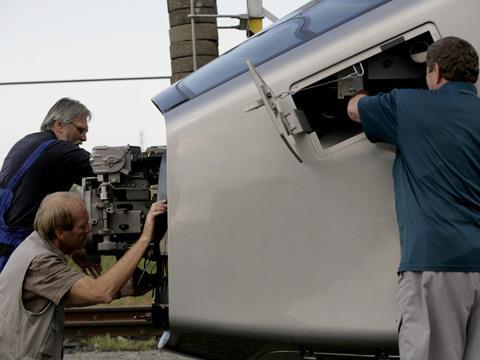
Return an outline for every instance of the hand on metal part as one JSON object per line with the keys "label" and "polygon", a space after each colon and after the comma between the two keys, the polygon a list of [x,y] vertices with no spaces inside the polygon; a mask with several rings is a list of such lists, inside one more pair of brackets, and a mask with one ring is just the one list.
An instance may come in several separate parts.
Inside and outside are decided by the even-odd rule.
{"label": "hand on metal part", "polygon": [[94,278],[96,278],[101,275],[102,269],[101,263],[93,261],[87,260],[86,253],[84,249],[80,249],[73,252],[71,256],[73,260],[82,270],[86,274]]}
{"label": "hand on metal part", "polygon": [[147,237],[149,242],[153,236],[153,232],[155,225],[155,219],[158,215],[166,213],[168,206],[166,200],[161,200],[152,204],[146,219],[142,235],[142,237]]}

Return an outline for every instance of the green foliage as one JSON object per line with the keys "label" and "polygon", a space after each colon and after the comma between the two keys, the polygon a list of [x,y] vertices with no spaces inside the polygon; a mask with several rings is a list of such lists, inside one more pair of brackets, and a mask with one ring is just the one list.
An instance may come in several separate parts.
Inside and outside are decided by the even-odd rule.
{"label": "green foliage", "polygon": [[134,340],[128,339],[121,337],[112,337],[108,334],[104,336],[97,336],[84,340],[84,344],[94,348],[97,351],[143,351],[154,350],[156,349],[157,341],[155,337],[152,337],[145,340]]}

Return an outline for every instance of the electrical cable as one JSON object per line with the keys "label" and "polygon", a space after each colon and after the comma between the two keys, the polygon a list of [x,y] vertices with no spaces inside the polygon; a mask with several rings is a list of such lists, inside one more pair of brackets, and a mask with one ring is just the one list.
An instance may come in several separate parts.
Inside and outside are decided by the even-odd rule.
{"label": "electrical cable", "polygon": [[70,83],[93,82],[97,82],[120,81],[127,81],[150,80],[169,80],[171,76],[148,76],[146,77],[132,77],[110,78],[77,79],[63,80],[50,80],[28,81],[1,82],[0,81],[0,86],[25,85],[51,84],[64,83]]}

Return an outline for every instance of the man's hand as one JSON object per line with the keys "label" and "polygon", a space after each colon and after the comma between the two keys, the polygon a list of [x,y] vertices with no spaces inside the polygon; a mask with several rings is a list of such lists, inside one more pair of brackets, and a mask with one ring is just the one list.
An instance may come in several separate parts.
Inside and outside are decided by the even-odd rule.
{"label": "man's hand", "polygon": [[132,296],[141,296],[150,291],[159,285],[159,280],[156,276],[145,271],[137,267],[134,272],[132,276],[122,288],[118,295],[119,297]]}
{"label": "man's hand", "polygon": [[168,207],[166,200],[161,200],[152,204],[148,214],[145,222],[143,231],[140,239],[144,239],[146,241],[150,242],[152,238],[155,224],[155,217],[166,212]]}
{"label": "man's hand", "polygon": [[361,122],[358,107],[358,103],[360,99],[366,96],[368,96],[368,92],[365,90],[359,90],[349,101],[347,107],[347,111],[348,115],[351,120],[359,123]]}
{"label": "man's hand", "polygon": [[82,270],[86,274],[96,278],[101,275],[102,267],[100,263],[95,262],[87,260],[86,253],[84,249],[80,249],[75,251],[71,255],[72,259]]}
{"label": "man's hand", "polygon": [[133,277],[127,281],[127,282],[120,290],[117,296],[117,298],[120,298],[128,296],[133,296],[135,291],[135,287]]}

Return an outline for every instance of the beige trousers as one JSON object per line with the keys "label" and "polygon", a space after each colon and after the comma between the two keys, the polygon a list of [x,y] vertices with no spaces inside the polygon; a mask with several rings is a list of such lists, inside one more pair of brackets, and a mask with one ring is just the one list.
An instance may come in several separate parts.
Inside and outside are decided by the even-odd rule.
{"label": "beige trousers", "polygon": [[444,272],[404,272],[399,276],[397,298],[400,360],[480,360],[480,273]]}

